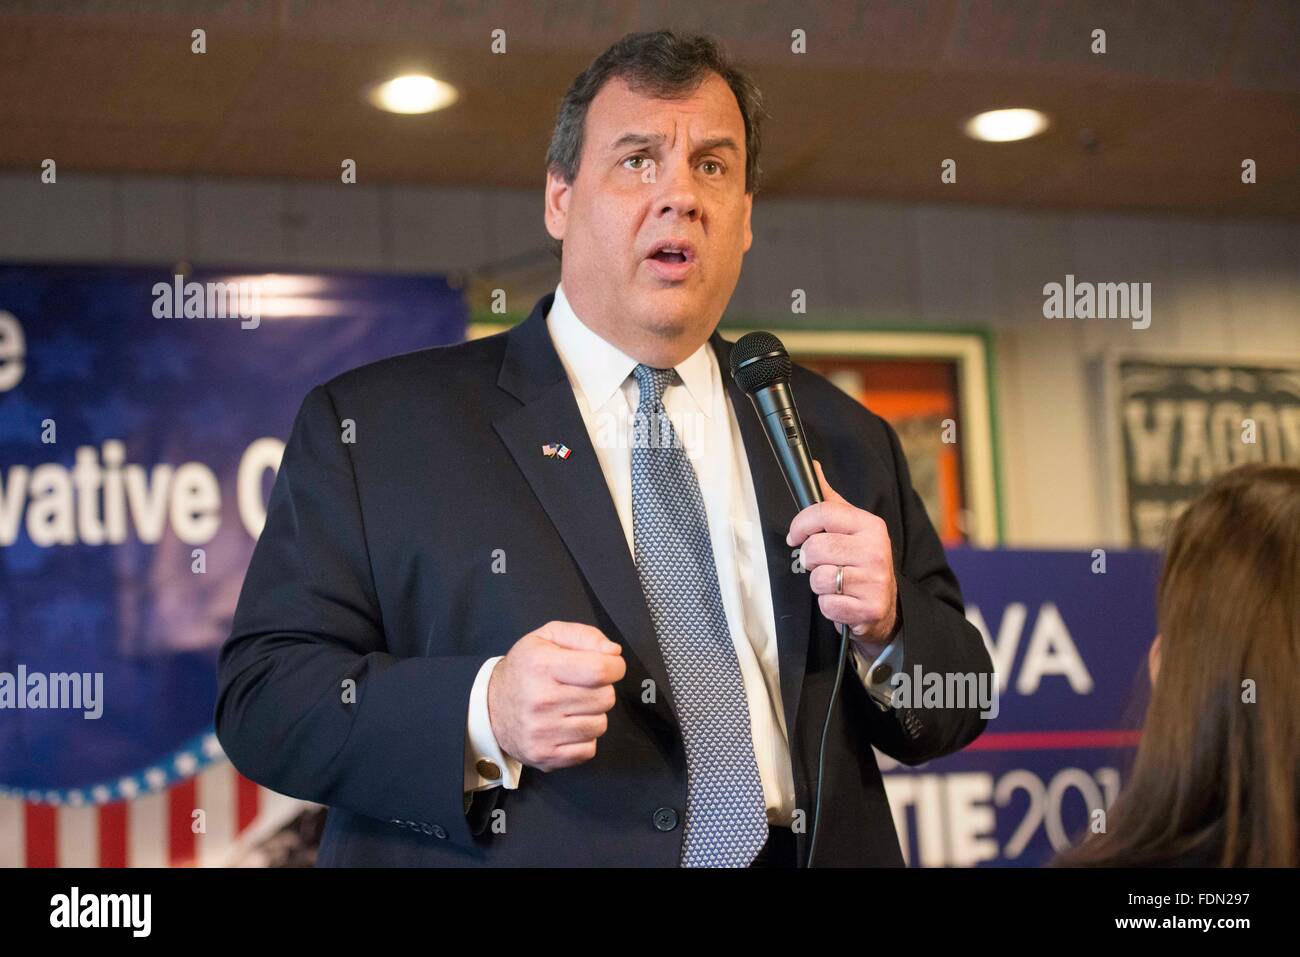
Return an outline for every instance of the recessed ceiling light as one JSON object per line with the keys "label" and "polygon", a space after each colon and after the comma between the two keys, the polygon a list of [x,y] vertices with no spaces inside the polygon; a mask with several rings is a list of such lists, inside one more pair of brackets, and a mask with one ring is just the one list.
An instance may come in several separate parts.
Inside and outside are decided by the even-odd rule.
{"label": "recessed ceiling light", "polygon": [[977,114],[967,121],[965,128],[966,134],[975,139],[991,142],[1007,142],[1027,139],[1044,131],[1050,125],[1047,116],[1036,109],[1014,108],[989,111]]}
{"label": "recessed ceiling light", "polygon": [[458,99],[458,90],[449,84],[426,75],[411,74],[397,77],[373,87],[369,92],[370,102],[377,107],[388,112],[407,114],[429,113],[449,106]]}

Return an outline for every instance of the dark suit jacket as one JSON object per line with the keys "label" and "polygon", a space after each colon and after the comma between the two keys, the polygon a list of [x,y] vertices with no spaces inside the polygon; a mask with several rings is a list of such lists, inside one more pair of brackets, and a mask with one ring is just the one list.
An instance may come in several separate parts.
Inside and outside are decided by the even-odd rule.
{"label": "dark suit jacket", "polygon": [[[687,784],[684,752],[665,669],[622,528],[574,396],[546,328],[549,294],[522,324],[490,338],[398,356],[358,368],[311,390],[296,417],[220,662],[216,731],[229,758],[244,775],[276,791],[331,806],[319,858],[321,865],[677,865]],[[463,799],[464,747],[470,689],[481,664],[550,619],[588,623],[623,645],[628,668],[593,761],[549,774],[525,767],[518,790],[495,789]],[[991,662],[978,632],[964,619],[959,589],[908,473],[897,437],[888,425],[823,378],[797,365],[791,381],[813,452],[841,495],[884,518],[893,544],[908,670],[991,672]],[[902,865],[902,857],[872,746],[910,765],[956,751],[982,732],[978,709],[881,712],[848,666],[829,734],[818,864]],[[748,399],[723,372],[730,400],[737,412],[761,514],[777,631],[781,693],[798,803],[811,825],[818,749],[837,661],[838,631],[819,613],[805,574],[796,573],[785,537],[796,508]],[[574,450],[566,461],[542,455],[542,445],[557,441]],[[731,344],[715,332],[710,341],[725,371]],[[661,691],[652,704],[641,701],[647,677]],[[355,442],[341,441],[343,420],[355,423]],[[504,555],[505,573],[493,573],[493,558]]]}

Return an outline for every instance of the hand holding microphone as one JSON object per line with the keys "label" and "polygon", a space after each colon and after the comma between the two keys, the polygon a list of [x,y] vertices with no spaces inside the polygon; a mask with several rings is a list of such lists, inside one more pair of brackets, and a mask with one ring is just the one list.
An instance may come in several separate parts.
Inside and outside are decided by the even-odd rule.
{"label": "hand holding microphone", "polygon": [[[788,545],[801,548],[801,562],[809,574],[809,582],[824,616],[838,625],[848,624],[852,636],[867,647],[868,653],[880,654],[893,630],[896,618],[897,586],[893,567],[891,542],[885,522],[876,515],[851,505],[829,486],[819,462],[815,462],[817,478],[827,498],[802,510],[793,519],[786,540]],[[835,589],[839,578],[840,590]]]}
{"label": "hand holding microphone", "polygon": [[814,465],[790,386],[791,361],[780,339],[767,332],[753,332],[742,337],[732,349],[730,362],[733,379],[751,398],[796,504],[801,509],[790,525],[786,543],[801,548],[801,561],[824,616],[838,625],[847,625],[853,637],[880,653],[896,622],[897,591],[890,538],[884,520],[849,503],[830,487],[818,462]]}

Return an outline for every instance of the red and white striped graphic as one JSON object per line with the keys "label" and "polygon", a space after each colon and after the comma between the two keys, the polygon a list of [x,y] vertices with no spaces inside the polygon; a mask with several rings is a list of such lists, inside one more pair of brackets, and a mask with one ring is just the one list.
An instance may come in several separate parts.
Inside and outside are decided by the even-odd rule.
{"label": "red and white striped graphic", "polygon": [[[240,775],[228,761],[222,759],[167,789],[143,794],[134,799],[99,805],[89,804],[78,806],[31,803],[14,797],[0,797],[0,867],[178,867],[235,865],[249,848],[269,836],[311,805],[259,786]],[[195,808],[203,811],[204,832],[195,834]]]}

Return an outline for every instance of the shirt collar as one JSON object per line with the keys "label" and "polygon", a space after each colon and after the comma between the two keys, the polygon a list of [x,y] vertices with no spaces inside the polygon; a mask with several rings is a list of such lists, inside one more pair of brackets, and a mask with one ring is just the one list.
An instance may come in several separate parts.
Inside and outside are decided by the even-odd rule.
{"label": "shirt collar", "polygon": [[[570,379],[581,391],[590,411],[594,411],[604,406],[633,372],[638,362],[600,336],[576,316],[561,286],[557,285],[554,300],[547,316],[547,324],[553,343]],[[712,387],[717,374],[716,358],[707,340],[702,346],[675,367],[681,380],[697,409],[707,416],[712,416],[714,391]]]}

